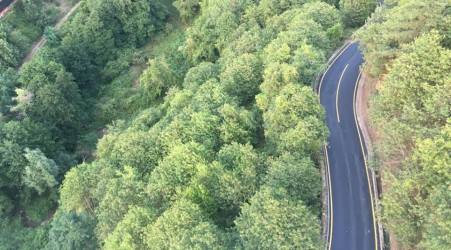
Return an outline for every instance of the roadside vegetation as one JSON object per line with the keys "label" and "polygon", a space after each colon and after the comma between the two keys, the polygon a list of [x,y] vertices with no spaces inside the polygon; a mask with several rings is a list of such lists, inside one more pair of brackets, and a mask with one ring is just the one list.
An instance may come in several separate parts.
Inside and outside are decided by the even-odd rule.
{"label": "roadside vegetation", "polygon": [[451,69],[451,29],[450,2],[445,0],[429,1],[386,1],[384,8],[378,8],[364,28],[360,30],[357,36],[362,42],[368,72],[381,81],[371,102],[371,121],[378,134],[376,145],[378,160],[376,164],[382,172],[384,190],[382,202],[382,217],[384,225],[394,234],[396,239],[404,249],[447,249],[451,248],[450,198],[451,176]]}
{"label": "roadside vegetation", "polygon": [[15,3],[13,7],[5,16],[0,19],[0,71],[3,72],[6,68],[10,67],[14,68],[19,66],[27,53],[32,47],[33,43],[35,42],[44,34],[48,35],[52,31],[48,27],[53,25],[78,1],[74,0],[46,0],[42,1],[20,0]]}
{"label": "roadside vegetation", "polygon": [[[364,1],[339,1],[215,0],[211,1],[83,0],[75,15],[59,30],[46,29],[47,44],[17,72],[16,68],[21,56],[2,56],[0,79],[1,92],[0,145],[0,249],[210,249],[214,248],[277,249],[285,248],[316,249],[321,248],[321,179],[318,165],[320,149],[328,134],[324,121],[324,112],[311,88],[330,55],[342,42],[345,28],[361,25],[367,18],[352,14],[352,4],[374,9]],[[4,33],[4,51],[19,51]]]}

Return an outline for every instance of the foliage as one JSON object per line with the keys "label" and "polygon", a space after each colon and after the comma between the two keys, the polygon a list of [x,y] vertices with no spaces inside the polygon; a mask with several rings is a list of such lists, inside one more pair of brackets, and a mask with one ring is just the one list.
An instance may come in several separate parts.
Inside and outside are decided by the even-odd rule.
{"label": "foliage", "polygon": [[83,249],[96,249],[97,245],[96,240],[93,234],[93,230],[95,226],[95,220],[88,215],[83,213],[77,214],[73,212],[61,214],[54,219],[51,224],[51,228],[49,232],[49,240],[46,249],[66,249],[70,250]]}
{"label": "foliage", "polygon": [[451,230],[451,226],[447,217],[449,214],[449,186],[451,182],[450,168],[451,164],[451,158],[449,154],[451,147],[450,141],[451,131],[449,123],[443,129],[441,133],[432,139],[419,140],[411,156],[406,162],[406,167],[396,177],[392,176],[390,188],[384,196],[383,202],[384,208],[383,214],[387,225],[396,235],[399,240],[407,246],[413,247],[415,246],[436,249],[447,248],[451,243],[444,235]]}
{"label": "foliage", "polygon": [[302,87],[292,84],[288,84],[280,90],[280,94],[276,96],[268,111],[263,114],[265,126],[265,135],[271,148],[280,153],[285,152],[289,152],[296,153],[301,155],[305,153],[310,154],[318,152],[327,135],[327,130],[322,121],[323,120],[324,112],[322,108],[319,104],[318,99],[310,89],[306,87]]}
{"label": "foliage", "polygon": [[449,4],[447,0],[429,1],[420,1],[409,0],[405,1],[393,1],[393,3],[384,7],[378,7],[373,15],[369,20],[367,25],[357,32],[356,36],[362,41],[362,48],[371,74],[378,75],[385,72],[388,68],[392,60],[397,57],[402,50],[403,45],[413,42],[415,38],[434,29],[438,30],[444,37],[441,43],[449,48],[451,44],[450,32],[451,22],[451,16],[446,14]]}
{"label": "foliage", "polygon": [[366,20],[374,10],[378,1],[370,0],[340,0],[340,9],[343,15],[345,24],[351,27],[358,27],[364,24]]}
{"label": "foliage", "polygon": [[25,153],[24,155],[28,163],[24,170],[24,175],[22,179],[24,185],[30,188],[34,189],[40,194],[57,185],[56,177],[59,171],[58,167],[54,161],[46,157],[39,149],[33,150],[25,149]]}
{"label": "foliage", "polygon": [[258,248],[267,249],[280,249],[287,248],[310,249],[318,249],[320,246],[320,229],[317,220],[305,206],[302,202],[292,201],[277,197],[281,194],[272,194],[272,192],[277,192],[277,190],[271,191],[267,189],[263,189],[250,200],[250,204],[243,205],[242,213],[236,222],[237,228],[240,234],[241,242],[246,249],[254,249]]}
{"label": "foliage", "polygon": [[416,39],[414,43],[404,48],[404,52],[395,60],[384,82],[384,86],[379,91],[373,102],[373,114],[375,123],[383,129],[384,149],[381,153],[386,157],[391,157],[396,155],[405,157],[408,153],[408,149],[413,147],[415,138],[421,138],[437,133],[439,128],[445,124],[450,115],[449,105],[451,98],[450,70],[451,51],[440,46],[440,36],[434,32]]}
{"label": "foliage", "polygon": [[[23,176],[36,176],[36,171],[28,171],[30,158],[23,154],[26,148],[36,149],[37,166],[47,170],[58,165],[58,172],[54,175],[55,185],[37,178],[42,198],[55,199],[57,185],[65,174],[60,191],[59,207],[49,227],[48,249],[100,248],[110,249],[263,248],[318,248],[320,243],[318,222],[320,178],[317,168],[317,154],[327,135],[323,111],[311,87],[326,62],[326,57],[342,39],[343,27],[338,9],[323,2],[298,0],[282,1],[267,0],[257,1],[248,0],[174,1],[186,26],[182,26],[170,10],[172,1],[86,0],[60,30],[47,29],[46,36],[51,40],[31,61],[21,68],[18,79],[12,74],[3,74],[2,102],[14,108],[5,110],[0,125],[0,186],[4,195],[15,203],[13,194],[18,192],[25,201],[19,204],[39,204],[32,190],[22,184]],[[102,136],[93,152],[95,140]]]}
{"label": "foliage", "polygon": [[152,210],[147,208],[139,207],[134,207],[129,209],[129,210],[122,220],[119,222],[113,232],[109,235],[105,241],[104,249],[109,249],[133,250],[137,249],[147,249],[147,246],[145,242],[146,234],[146,227],[154,221],[156,216]]}
{"label": "foliage", "polygon": [[197,0],[177,0],[172,4],[176,7],[180,14],[180,17],[186,22],[191,20],[197,15],[200,10],[200,5],[201,1]]}
{"label": "foliage", "polygon": [[315,209],[319,209],[321,189],[322,185],[320,181],[320,174],[313,161],[307,157],[300,159],[288,153],[286,153],[275,159],[271,159],[270,158],[267,177],[266,175],[265,185],[269,187],[273,190],[279,190],[283,188],[287,193],[289,198],[296,200],[302,200],[304,204]]}
{"label": "foliage", "polygon": [[378,8],[368,23],[357,35],[363,41],[363,50],[366,60],[370,62],[367,69],[382,80],[371,103],[371,120],[379,132],[380,138],[376,145],[378,156],[381,163],[379,167],[383,172],[385,191],[382,201],[382,220],[403,247],[415,249],[447,249],[451,244],[448,239],[442,236],[449,233],[451,226],[447,223],[449,214],[448,194],[451,181],[450,171],[449,138],[451,91],[450,76],[449,23],[451,19],[446,13],[446,1],[421,2],[409,1],[390,1],[385,7]]}
{"label": "foliage", "polygon": [[143,92],[144,97],[147,102],[151,102],[155,100],[159,97],[172,86],[175,84],[175,80],[170,68],[167,62],[162,58],[157,59],[153,59],[149,61],[149,67],[145,70],[141,76],[140,81],[140,86]]}
{"label": "foliage", "polygon": [[216,226],[206,219],[197,205],[183,199],[177,202],[157,219],[156,222],[150,225],[147,230],[147,245],[148,249],[183,249],[187,248],[206,249],[216,248],[221,246],[221,242],[220,233]]}
{"label": "foliage", "polygon": [[109,180],[106,180],[104,184],[104,192],[96,196],[101,199],[95,211],[97,221],[96,231],[99,241],[105,240],[110,233],[115,229],[118,223],[122,220],[129,210],[129,207],[143,205],[144,199],[144,183],[140,182],[138,174],[135,169],[126,166],[123,171],[119,172]]}

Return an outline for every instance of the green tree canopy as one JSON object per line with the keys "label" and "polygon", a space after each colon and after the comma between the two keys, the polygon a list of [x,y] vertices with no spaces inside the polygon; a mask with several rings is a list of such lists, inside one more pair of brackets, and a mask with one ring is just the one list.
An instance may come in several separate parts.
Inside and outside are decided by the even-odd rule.
{"label": "green tree canopy", "polygon": [[154,212],[151,209],[143,207],[131,207],[128,211],[124,217],[117,225],[113,232],[109,234],[105,241],[104,249],[111,250],[141,250],[148,249],[145,240],[147,235],[145,235],[147,226],[153,223],[156,217]]}
{"label": "green tree canopy", "polygon": [[340,0],[340,9],[343,15],[345,24],[351,27],[358,27],[364,24],[366,19],[369,17],[374,10],[378,2],[374,0]]}
{"label": "green tree canopy", "polygon": [[53,160],[49,159],[38,149],[31,150],[29,149],[25,149],[24,157],[25,157],[28,163],[25,167],[22,179],[24,185],[35,190],[40,194],[50,189],[58,184],[56,178],[59,172],[59,168]]}
{"label": "green tree canopy", "polygon": [[184,249],[189,248],[202,249],[221,248],[222,244],[221,237],[221,233],[216,226],[206,219],[199,207],[195,204],[183,199],[175,203],[157,219],[155,223],[148,226],[146,237],[146,241],[148,249]]}
{"label": "green tree canopy", "polygon": [[49,240],[46,249],[56,249],[75,250],[82,249],[91,250],[97,249],[97,242],[93,232],[95,225],[95,220],[87,214],[83,213],[79,214],[72,212],[60,214],[53,219],[51,224],[51,228],[49,232]]}
{"label": "green tree canopy", "polygon": [[250,200],[250,204],[244,205],[240,216],[236,221],[237,230],[238,230],[243,247],[247,249],[281,249],[286,248],[309,249],[316,249],[320,248],[320,229],[317,220],[305,206],[302,202],[296,201],[291,201],[284,198],[280,198],[270,190],[264,189],[259,192]]}

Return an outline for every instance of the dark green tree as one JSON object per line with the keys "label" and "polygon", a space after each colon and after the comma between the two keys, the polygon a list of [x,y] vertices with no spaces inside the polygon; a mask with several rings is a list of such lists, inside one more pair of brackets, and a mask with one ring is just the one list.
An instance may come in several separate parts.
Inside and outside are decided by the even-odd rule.
{"label": "dark green tree", "polygon": [[91,250],[97,249],[97,242],[94,234],[95,220],[87,214],[83,213],[79,214],[73,212],[63,213],[58,215],[53,219],[49,233],[49,240],[46,249],[58,249],[73,250],[84,249]]}
{"label": "dark green tree", "polygon": [[363,25],[368,17],[369,17],[374,10],[377,4],[377,0],[340,0],[340,10],[342,11],[344,22],[347,26],[353,27],[357,27]]}

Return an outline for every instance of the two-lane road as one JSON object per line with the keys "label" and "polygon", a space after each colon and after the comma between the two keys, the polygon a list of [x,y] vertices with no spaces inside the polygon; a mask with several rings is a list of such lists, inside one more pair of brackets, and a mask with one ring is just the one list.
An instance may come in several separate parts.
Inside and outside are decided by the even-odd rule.
{"label": "two-lane road", "polygon": [[374,222],[374,214],[367,169],[365,162],[364,147],[358,129],[355,113],[355,97],[358,79],[360,75],[360,65],[364,62],[357,43],[349,43],[341,52],[331,64],[322,77],[319,88],[320,101],[326,111],[327,124],[330,131],[330,136],[325,151],[330,194],[329,200],[330,216],[329,238],[327,245],[327,249],[348,250],[379,250],[376,229]]}

